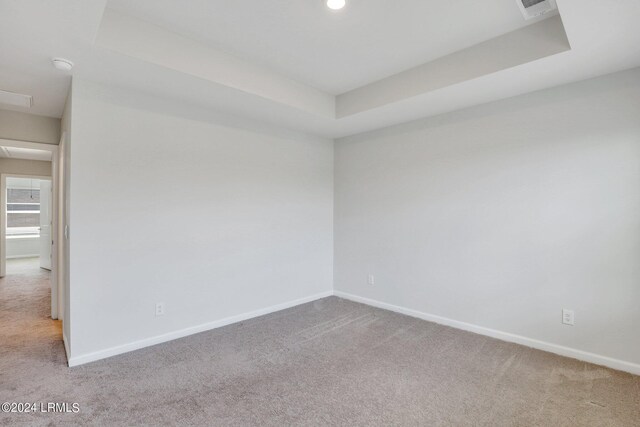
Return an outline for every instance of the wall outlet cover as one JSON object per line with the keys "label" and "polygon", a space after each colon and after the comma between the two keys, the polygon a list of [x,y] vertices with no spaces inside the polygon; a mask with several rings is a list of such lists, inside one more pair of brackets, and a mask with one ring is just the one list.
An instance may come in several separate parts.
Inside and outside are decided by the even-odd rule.
{"label": "wall outlet cover", "polygon": [[562,323],[566,325],[571,325],[572,327],[575,323],[575,314],[573,310],[566,309],[562,309]]}
{"label": "wall outlet cover", "polygon": [[155,312],[156,316],[161,316],[165,314],[165,310],[164,303],[157,303],[156,306]]}

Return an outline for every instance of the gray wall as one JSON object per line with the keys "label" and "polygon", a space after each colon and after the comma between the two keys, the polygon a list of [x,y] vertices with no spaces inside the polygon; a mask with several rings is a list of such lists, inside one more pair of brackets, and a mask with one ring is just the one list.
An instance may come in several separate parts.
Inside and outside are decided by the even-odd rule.
{"label": "gray wall", "polygon": [[[335,149],[335,289],[372,300],[630,362],[640,364],[640,342],[638,338],[640,287],[640,68],[630,71],[536,93],[337,141]],[[576,325],[572,327],[561,324],[561,308],[575,309]],[[375,274],[375,285],[367,284],[367,274]]]}

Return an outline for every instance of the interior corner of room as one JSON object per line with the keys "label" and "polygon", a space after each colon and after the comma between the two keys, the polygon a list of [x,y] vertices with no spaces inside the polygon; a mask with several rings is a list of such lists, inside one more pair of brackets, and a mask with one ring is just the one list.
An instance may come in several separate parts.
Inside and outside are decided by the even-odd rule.
{"label": "interior corner of room", "polygon": [[[165,424],[170,425],[635,425],[640,408],[640,95],[640,2],[633,0],[477,0],[443,1],[326,0],[207,2],[99,0],[0,1],[0,41],[0,65],[0,320],[2,400],[79,402],[78,413],[9,415],[11,421],[109,425]],[[18,39],[27,24],[34,30]]]}

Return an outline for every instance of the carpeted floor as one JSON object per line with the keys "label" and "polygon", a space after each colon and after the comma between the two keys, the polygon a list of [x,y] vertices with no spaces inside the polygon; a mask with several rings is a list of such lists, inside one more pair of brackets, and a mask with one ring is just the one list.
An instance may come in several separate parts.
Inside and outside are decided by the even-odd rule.
{"label": "carpeted floor", "polygon": [[0,402],[79,402],[80,412],[76,414],[0,414],[0,425],[207,425],[260,426],[310,425],[387,426],[392,425],[481,426],[640,426],[640,381],[638,377],[361,305],[332,297],[245,322],[80,367],[66,368],[59,324],[47,318],[49,307],[48,277],[44,271],[23,269],[0,280]]}

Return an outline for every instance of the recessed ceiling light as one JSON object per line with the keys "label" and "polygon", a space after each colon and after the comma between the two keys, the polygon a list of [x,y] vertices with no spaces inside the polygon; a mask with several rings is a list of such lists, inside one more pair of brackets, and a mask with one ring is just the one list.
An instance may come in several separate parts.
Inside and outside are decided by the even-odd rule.
{"label": "recessed ceiling light", "polygon": [[346,0],[326,0],[326,3],[327,7],[333,10],[339,10],[345,7],[346,3]]}
{"label": "recessed ceiling light", "polygon": [[73,62],[63,58],[53,58],[52,61],[54,67],[59,70],[66,71],[70,71],[73,67]]}

